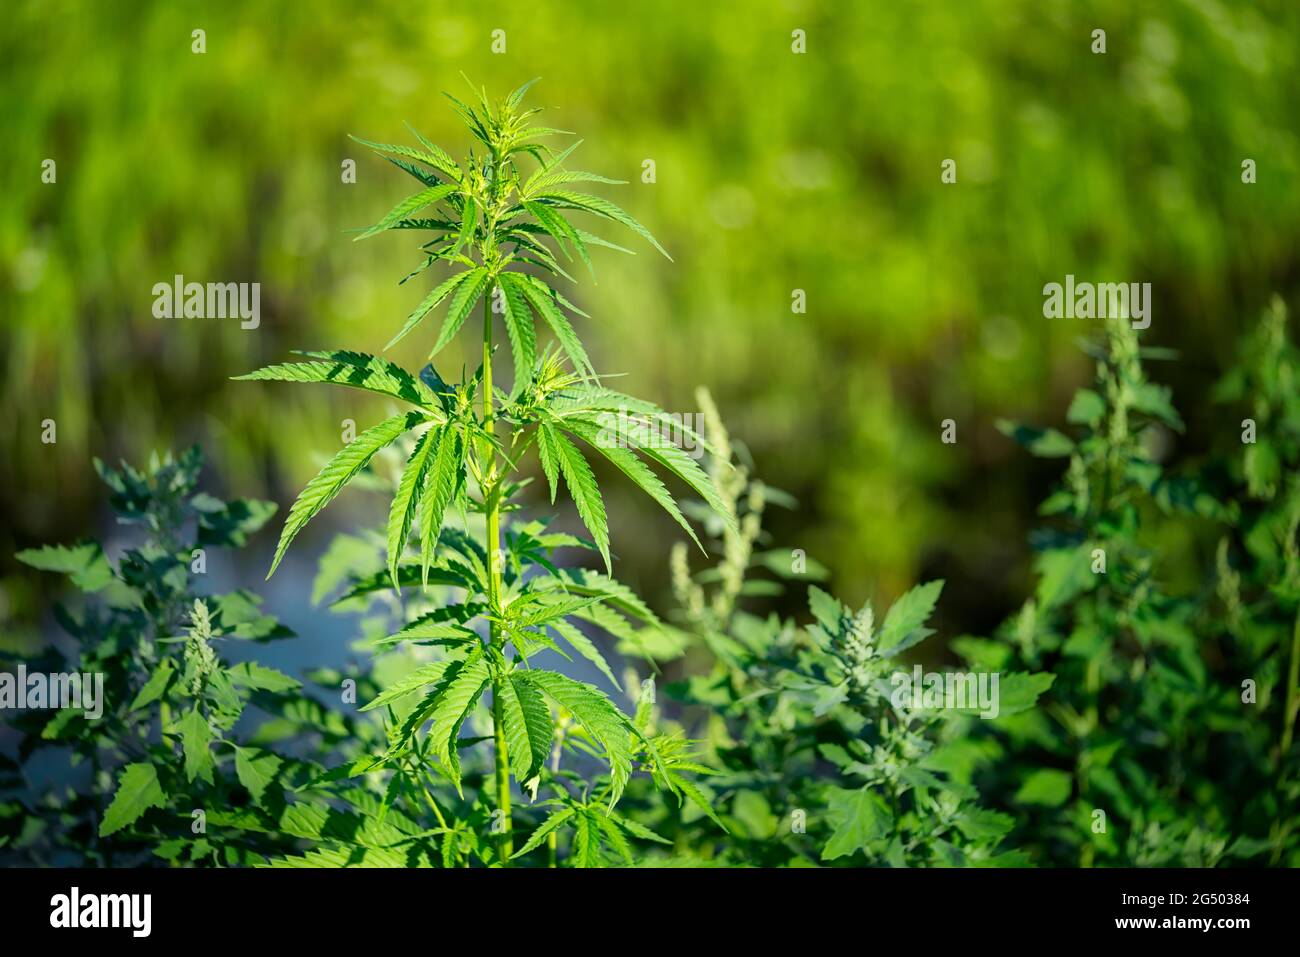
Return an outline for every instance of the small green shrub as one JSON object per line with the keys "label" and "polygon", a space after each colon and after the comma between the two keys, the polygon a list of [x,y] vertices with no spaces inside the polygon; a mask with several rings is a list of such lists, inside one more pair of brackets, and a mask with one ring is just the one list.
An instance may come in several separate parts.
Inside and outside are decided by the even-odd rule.
{"label": "small green shrub", "polygon": [[[261,599],[248,590],[201,596],[196,587],[212,549],[240,549],[276,510],[272,503],[253,500],[222,501],[197,488],[202,456],[193,448],[179,457],[153,458],[146,469],[96,467],[110,493],[109,501],[118,522],[139,528],[141,540],[113,562],[95,541],[27,550],[17,556],[32,567],[62,574],[87,598],[82,608],[58,608],[57,619],[76,643],[76,653],[65,657],[55,648],[22,663],[29,673],[103,675],[101,714],[91,720],[84,708],[22,711],[13,723],[24,735],[19,758],[5,782],[7,844],[33,862],[135,865],[155,855],[166,860],[232,864],[258,862],[262,855],[293,847],[282,835],[270,833],[251,840],[210,824],[209,815],[264,803],[271,780],[293,774],[296,764],[232,734],[244,711],[255,706],[270,710],[297,703],[299,682],[252,660],[230,665],[217,651],[229,643],[259,643],[291,637],[291,632],[260,610]],[[67,750],[68,768],[53,765],[47,753]],[[90,782],[74,788],[77,774],[89,774]]]}
{"label": "small green shrub", "polygon": [[[767,866],[874,863],[891,865],[1012,866],[1027,863],[1027,855],[1001,846],[1014,819],[982,807],[975,789],[947,773],[952,758],[946,728],[957,712],[920,709],[893,701],[897,686],[890,677],[904,669],[900,655],[934,633],[925,626],[943,589],[941,580],[913,588],[878,616],[869,602],[855,612],[815,585],[808,590],[812,622],[804,626],[772,616],[761,618],[734,610],[752,567],[765,567],[794,578],[788,553],[755,559],[753,546],[762,539],[761,518],[768,498],[784,498],[749,478],[745,466],[730,467],[731,443],[707,395],[702,395],[716,478],[733,509],[743,514],[738,528],[720,528],[723,558],[716,568],[691,576],[685,547],[672,554],[673,576],[683,620],[714,657],[712,669],[668,690],[681,702],[709,709],[706,755],[722,772],[710,782],[730,835],[722,842],[693,834],[691,844],[713,843],[722,861]],[[1002,714],[1027,710],[1051,683],[1051,676],[1002,675]]]}
{"label": "small green shrub", "polygon": [[[1290,504],[1261,509],[1248,501],[1267,470],[1258,463],[1275,445],[1227,445],[1212,462],[1172,473],[1159,462],[1160,431],[1183,429],[1168,389],[1147,380],[1136,335],[1126,320],[1109,321],[1104,347],[1091,347],[1097,362],[1096,384],[1075,394],[1067,416],[1076,436],[1008,424],[1005,430],[1035,454],[1069,459],[1063,480],[1039,510],[1050,523],[1034,536],[1038,582],[1035,595],[992,641],[967,637],[953,644],[975,667],[1044,669],[1057,675],[1047,706],[998,727],[992,753],[983,754],[991,786],[1021,818],[1021,835],[1040,863],[1062,865],[1212,866],[1222,862],[1282,859],[1296,803],[1276,752],[1290,753],[1294,710],[1283,722],[1280,696],[1295,701],[1295,675],[1280,695],[1283,636],[1290,627],[1295,600],[1284,569],[1286,552],[1294,553],[1296,524],[1284,515]],[[1276,312],[1262,335],[1274,344],[1267,351],[1251,345],[1247,362],[1225,379],[1224,400],[1254,395],[1274,434],[1264,441],[1292,451],[1297,421],[1279,423],[1276,390],[1257,380],[1261,374],[1285,377],[1280,320]],[[1185,541],[1187,529],[1224,527],[1216,562],[1196,589],[1175,594],[1161,578],[1161,542]],[[1249,592],[1233,565],[1231,541],[1244,533],[1252,559]]]}

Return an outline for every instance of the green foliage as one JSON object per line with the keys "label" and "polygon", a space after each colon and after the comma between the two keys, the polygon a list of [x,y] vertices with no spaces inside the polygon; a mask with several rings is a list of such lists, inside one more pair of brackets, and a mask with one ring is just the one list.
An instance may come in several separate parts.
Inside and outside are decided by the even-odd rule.
{"label": "green foliage", "polygon": [[[662,436],[675,423],[662,408],[607,387],[577,332],[590,318],[558,290],[575,260],[591,271],[594,249],[621,248],[582,227],[615,224],[668,255],[642,225],[605,199],[569,187],[617,181],[565,167],[574,150],[521,106],[528,84],[500,102],[450,100],[474,143],[461,161],[413,130],[416,147],[361,141],[420,184],[355,237],[379,244],[418,235],[418,266],[402,280],[426,282],[430,290],[388,343],[424,335],[430,362],[416,372],[360,351],[307,352],[239,378],[268,382],[330,383],[379,396],[393,408],[329,459],[288,510],[268,578],[304,527],[346,488],[384,496],[388,521],[337,537],[321,559],[312,598],[355,616],[368,663],[292,677],[228,649],[290,636],[248,590],[213,595],[200,585],[210,550],[244,548],[275,509],[264,501],[224,502],[198,490],[198,452],[113,471],[99,465],[115,515],[142,533],[122,554],[90,541],[20,552],[29,566],[64,576],[83,598],[58,614],[76,649],[23,661],[29,670],[104,675],[103,716],[29,710],[18,717],[19,761],[0,764],[0,849],[22,862],[265,866],[968,866],[1298,863],[1300,779],[1294,729],[1300,709],[1300,407],[1294,395],[1300,364],[1278,302],[1215,393],[1243,429],[1198,462],[1167,463],[1168,439],[1185,428],[1169,389],[1150,380],[1135,331],[1117,319],[1088,351],[1098,369],[1093,387],[1078,391],[1059,430],[1004,424],[1005,433],[1041,458],[1064,461],[1064,476],[1040,508],[1033,597],[995,635],[949,642],[973,671],[930,670],[938,689],[996,676],[995,702],[915,694],[908,680],[934,631],[944,581],[893,589],[894,600],[851,607],[818,585],[827,570],[799,550],[779,549],[763,525],[769,507],[793,507],[792,497],[753,478],[747,450],[732,441],[708,393],[701,391],[703,464]],[[694,573],[688,544],[674,547],[670,564],[678,607],[667,623],[612,572],[624,525],[600,480],[608,464],[718,559]],[[89,786],[56,777],[41,794],[23,779],[55,747],[91,772]],[[1165,575],[1168,542],[1214,546],[1191,583]],[[806,587],[808,614],[798,621],[747,609],[794,582]],[[482,364],[448,380],[432,364],[471,330]],[[563,487],[586,536],[553,530],[551,512]],[[623,665],[634,656],[673,672],[666,715],[655,679]],[[599,676],[628,701],[568,673],[577,667]],[[529,476],[533,450],[550,502]],[[513,370],[509,389],[494,384],[496,365]]]}
{"label": "green foliage", "polygon": [[[1095,386],[1078,391],[1067,415],[1075,436],[1011,426],[1006,431],[1037,455],[1069,457],[1065,477],[1040,509],[1051,523],[1037,534],[1037,594],[1002,628],[997,642],[963,639],[956,648],[976,666],[1045,669],[1057,675],[1048,708],[998,723],[995,738],[972,766],[993,782],[986,790],[1005,796],[1039,862],[1060,865],[1211,865],[1239,861],[1294,861],[1297,849],[1291,826],[1297,807],[1292,742],[1297,675],[1281,676],[1283,661],[1295,669],[1296,647],[1288,647],[1295,620],[1294,566],[1297,498],[1282,491],[1265,459],[1300,464],[1293,439],[1300,425],[1286,384],[1296,363],[1279,302],[1259,332],[1247,339],[1242,362],[1222,382],[1219,399],[1240,404],[1249,398],[1262,425],[1253,445],[1234,433],[1212,459],[1174,473],[1161,463],[1162,434],[1183,429],[1168,389],[1148,381],[1136,333],[1125,320],[1110,321],[1103,346],[1088,346],[1098,365]],[[1219,530],[1220,544],[1198,588],[1174,592],[1161,572],[1168,559],[1152,544],[1188,525]]]}
{"label": "green foliage", "polygon": [[[7,848],[39,863],[140,864],[154,856],[175,862],[238,864],[292,844],[274,833],[254,842],[205,825],[218,809],[266,806],[280,798],[283,783],[302,773],[302,763],[236,744],[235,725],[251,704],[270,713],[293,707],[299,682],[252,661],[231,665],[216,650],[225,643],[262,642],[289,637],[292,633],[259,610],[260,599],[248,591],[199,595],[207,563],[217,561],[216,548],[242,547],[275,510],[270,503],[248,500],[222,501],[198,489],[201,454],[193,448],[179,457],[153,458],[143,471],[124,464],[120,471],[95,462],[118,522],[137,527],[141,539],[112,562],[98,543],[48,547],[20,552],[19,559],[37,568],[64,575],[84,597],[79,607],[60,607],[57,617],[76,643],[76,652],[67,658],[55,650],[21,661],[29,673],[82,675],[82,706],[20,712],[13,724],[24,736],[19,755],[32,780],[45,780],[43,788],[4,787],[5,822],[22,824]],[[33,770],[64,749],[71,754],[71,767],[54,775]],[[103,681],[97,716],[88,708],[85,690]],[[82,767],[90,769],[90,789],[72,786]]]}
{"label": "green foliage", "polygon": [[[673,555],[674,579],[684,621],[716,657],[711,671],[669,688],[675,698],[711,710],[706,754],[722,772],[709,780],[713,798],[730,833],[725,842],[711,841],[711,850],[725,862],[783,866],[835,864],[1007,866],[1027,863],[1027,855],[1001,847],[1014,819],[981,807],[976,789],[948,773],[956,761],[951,726],[961,718],[955,711],[916,709],[910,699],[896,695],[899,654],[933,634],[926,626],[944,582],[916,586],[897,599],[880,622],[870,602],[855,612],[815,585],[807,590],[812,621],[804,626],[772,616],[762,619],[733,609],[754,561],[752,546],[762,538],[761,518],[767,498],[781,495],[749,481],[744,468],[725,487],[728,513],[746,512],[739,525],[723,526],[725,559],[717,569],[691,576],[684,548]],[[710,400],[703,396],[716,475],[734,452]],[[1017,706],[1028,710],[1052,681],[1039,681]]]}

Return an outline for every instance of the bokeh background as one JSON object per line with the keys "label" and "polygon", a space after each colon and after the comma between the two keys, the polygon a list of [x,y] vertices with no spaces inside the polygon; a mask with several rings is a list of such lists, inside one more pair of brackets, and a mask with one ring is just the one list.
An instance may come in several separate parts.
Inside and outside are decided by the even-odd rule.
{"label": "bokeh background", "polygon": [[[453,4],[8,0],[0,25],[3,200],[0,204],[0,630],[8,644],[38,639],[54,584],[15,563],[15,549],[102,533],[107,520],[90,458],[142,460],[151,450],[202,442],[216,490],[289,503],[353,418],[362,426],[384,413],[379,401],[341,390],[228,381],[295,348],[379,351],[428,285],[396,281],[418,262],[411,237],[396,233],[355,245],[346,230],[368,224],[410,190],[407,178],[345,137],[407,142],[406,120],[459,156],[469,144],[439,91],[468,92],[462,73],[498,96],[539,75],[530,97],[553,124],[582,134],[581,166],[631,181],[604,191],[654,230],[676,259],[605,252],[572,297],[596,318],[583,329],[598,369],[627,373],[618,386],[678,412],[695,412],[694,387],[707,383],[762,478],[799,499],[799,509],[771,514],[774,543],[818,558],[845,600],[889,599],[919,577],[946,577],[942,634],[985,631],[1021,602],[1030,581],[1026,534],[1057,463],[1031,462],[992,426],[1000,416],[1059,424],[1071,393],[1092,371],[1074,343],[1093,323],[1042,318],[1042,286],[1072,273],[1081,280],[1151,282],[1155,301],[1147,343],[1179,349],[1182,360],[1159,367],[1189,425],[1177,451],[1195,454],[1224,423],[1208,395],[1235,339],[1277,291],[1294,306],[1300,286],[1299,4],[1208,0],[954,0],[950,2],[582,2]],[[663,603],[674,525],[623,482],[609,492],[621,576]],[[262,326],[243,331],[235,320],[155,319],[151,287],[180,273],[188,280],[261,283]],[[383,505],[348,493],[298,540],[310,559],[336,530],[375,518]],[[424,354],[413,336],[395,357],[416,366]],[[943,418],[958,421],[957,445],[939,443]],[[940,183],[940,164],[956,159],[958,183]],[[45,418],[57,421],[57,444],[39,441]],[[1258,183],[1241,183],[1244,158],[1258,163]],[[357,183],[340,182],[343,160],[357,161]],[[57,161],[57,183],[41,182],[43,160]],[[807,53],[792,53],[792,30],[806,31]],[[806,313],[791,312],[792,290],[806,291]],[[1106,54],[1090,52],[1096,28],[1106,30]],[[194,29],[206,31],[206,54],[191,52]],[[261,579],[262,565],[236,570],[249,585]],[[656,183],[641,182],[644,160],[655,161]],[[490,51],[496,29],[505,31],[506,53]],[[310,562],[288,590],[309,588]]]}

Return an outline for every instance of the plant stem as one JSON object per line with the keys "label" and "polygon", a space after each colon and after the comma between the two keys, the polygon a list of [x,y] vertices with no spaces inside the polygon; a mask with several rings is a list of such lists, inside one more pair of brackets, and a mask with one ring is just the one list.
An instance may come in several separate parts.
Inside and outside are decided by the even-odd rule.
{"label": "plant stem", "polygon": [[[555,726],[554,742],[550,759],[550,768],[553,776],[558,774],[564,741],[567,734],[567,722],[562,721]],[[558,835],[554,829],[547,836],[546,842],[547,852],[547,868],[558,868]]]}
{"label": "plant stem", "polygon": [[[490,464],[485,471],[484,501],[486,513],[486,539],[489,577],[488,604],[493,616],[497,616],[501,590],[500,525],[499,504],[500,481],[498,476],[495,450],[485,443]],[[499,684],[499,680],[493,682],[493,715],[496,790],[503,831],[498,847],[499,861],[506,867],[513,850],[509,777],[509,760],[506,746]],[[494,432],[495,417],[492,378],[492,331],[491,290],[484,300],[483,353],[483,406],[484,428],[490,434]],[[504,646],[504,638],[494,620],[490,626],[490,640],[492,647],[499,650]]]}

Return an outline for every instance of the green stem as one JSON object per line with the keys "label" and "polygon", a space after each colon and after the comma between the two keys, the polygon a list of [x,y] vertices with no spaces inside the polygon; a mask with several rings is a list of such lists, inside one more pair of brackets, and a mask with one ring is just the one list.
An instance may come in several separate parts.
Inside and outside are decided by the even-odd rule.
{"label": "green stem", "polygon": [[[494,618],[498,615],[501,590],[500,531],[499,497],[500,485],[497,473],[495,451],[485,442],[489,464],[485,472],[484,502],[486,511],[486,539],[489,579],[488,603]],[[498,845],[498,856],[502,866],[507,866],[513,851],[508,755],[505,738],[499,681],[494,679],[492,709],[494,732],[495,772],[498,808],[502,813],[502,835]],[[494,432],[495,417],[492,378],[492,329],[491,296],[490,290],[484,301],[483,364],[483,406],[484,428],[490,434]],[[494,620],[490,627],[490,641],[493,648],[500,650],[504,645],[504,636]]]}
{"label": "green stem", "polygon": [[[564,741],[567,735],[567,722],[561,722],[556,725],[550,763],[550,769],[553,776],[558,774],[563,749]],[[547,852],[547,868],[558,868],[558,833],[553,829],[547,836],[546,842]]]}

